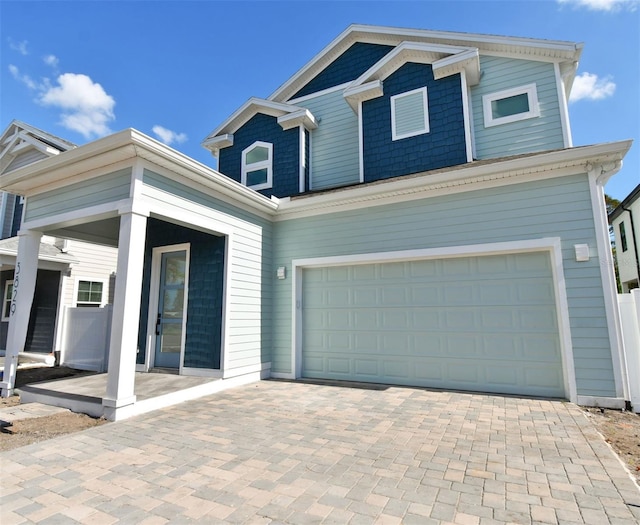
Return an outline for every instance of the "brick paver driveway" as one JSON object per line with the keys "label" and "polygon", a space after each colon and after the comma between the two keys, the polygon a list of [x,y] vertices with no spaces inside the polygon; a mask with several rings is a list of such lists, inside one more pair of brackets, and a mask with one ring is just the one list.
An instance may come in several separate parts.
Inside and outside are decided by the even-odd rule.
{"label": "brick paver driveway", "polygon": [[599,434],[576,406],[562,402],[372,386],[367,389],[272,381],[264,381],[143,416],[0,454],[2,469],[2,523],[190,523],[445,523],[636,523],[640,517],[640,492]]}

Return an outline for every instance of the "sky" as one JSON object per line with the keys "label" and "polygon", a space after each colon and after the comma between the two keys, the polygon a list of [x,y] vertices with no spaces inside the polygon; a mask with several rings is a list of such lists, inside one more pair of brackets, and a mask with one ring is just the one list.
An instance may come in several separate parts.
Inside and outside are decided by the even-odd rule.
{"label": "sky", "polygon": [[569,107],[574,146],[634,139],[621,171],[609,181],[604,191],[621,200],[640,183],[640,0],[436,1],[232,1],[58,1],[0,0],[0,131],[16,119],[80,145],[131,126],[215,169],[216,161],[201,145],[202,139],[252,96],[266,98],[352,23],[584,42],[584,48]]}

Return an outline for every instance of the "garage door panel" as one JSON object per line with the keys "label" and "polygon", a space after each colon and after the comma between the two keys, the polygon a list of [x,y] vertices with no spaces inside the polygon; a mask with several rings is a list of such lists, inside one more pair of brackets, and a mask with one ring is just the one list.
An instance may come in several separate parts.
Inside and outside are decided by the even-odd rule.
{"label": "garage door panel", "polygon": [[360,265],[347,267],[317,268],[303,271],[303,315],[302,373],[306,377],[368,381],[395,384],[560,397],[565,394],[555,301],[555,290],[548,253],[506,255]]}

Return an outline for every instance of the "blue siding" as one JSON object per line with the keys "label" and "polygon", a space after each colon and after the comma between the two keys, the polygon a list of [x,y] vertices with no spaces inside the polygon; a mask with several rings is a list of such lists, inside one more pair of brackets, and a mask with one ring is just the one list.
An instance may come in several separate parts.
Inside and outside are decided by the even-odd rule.
{"label": "blue siding", "polygon": [[147,227],[147,237],[143,275],[142,303],[138,341],[139,348],[138,363],[143,363],[147,328],[152,256],[152,248],[187,242],[191,243],[190,252],[189,279],[185,354],[184,367],[220,369],[225,241],[225,237],[218,237],[155,219],[149,219]]}
{"label": "blue siding", "polygon": [[304,96],[348,82],[356,79],[368,69],[392,50],[394,46],[390,46],[357,42],[348,49],[308,83],[291,98],[293,99]]}
{"label": "blue siding", "polygon": [[241,182],[242,156],[242,151],[256,141],[263,141],[273,144],[273,187],[258,191],[264,195],[269,196],[284,197],[299,193],[299,129],[295,128],[284,131],[278,123],[276,118],[268,115],[257,114],[234,133],[234,145],[220,150],[219,163],[219,169],[222,173],[236,181]]}
{"label": "blue siding", "polygon": [[[471,88],[471,105],[474,126],[476,155],[477,159],[495,158],[525,153],[563,148],[564,142],[554,65],[550,63],[491,56],[481,56],[480,60],[483,76],[480,84]],[[540,109],[540,116],[510,123],[488,127],[484,127],[483,105],[482,96],[525,85],[535,83]]]}
{"label": "blue siding", "polygon": [[[407,63],[384,81],[384,96],[363,103],[364,180],[367,182],[465,163],[467,161],[465,140],[464,121],[460,74],[434,81],[431,65]],[[424,134],[393,141],[392,137],[390,96],[420,88],[427,86],[430,132]]]}
{"label": "blue siding", "polygon": [[[274,248],[276,265],[290,266],[293,259],[452,246],[555,237],[562,238],[562,254],[578,395],[615,397],[615,387],[601,276],[603,271],[608,271],[597,254],[595,229],[588,178],[585,174],[537,181],[390,204],[277,222]],[[274,286],[273,322],[275,331],[272,365],[273,372],[290,372],[291,354],[291,280],[282,280]],[[590,244],[592,257],[588,262],[575,262],[574,244]]]}

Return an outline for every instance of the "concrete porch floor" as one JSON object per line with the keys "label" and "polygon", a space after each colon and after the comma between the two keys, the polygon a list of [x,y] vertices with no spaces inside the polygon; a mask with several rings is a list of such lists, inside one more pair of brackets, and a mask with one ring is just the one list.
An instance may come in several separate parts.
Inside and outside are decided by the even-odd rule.
{"label": "concrete porch floor", "polygon": [[[136,401],[127,412],[126,417],[147,412],[211,394],[237,384],[237,381],[225,381],[215,378],[186,376],[158,373],[140,373],[135,373],[135,388]],[[16,389],[23,403],[35,402],[67,408],[75,412],[85,413],[95,417],[102,417],[104,413],[101,399],[106,392],[108,374],[100,373],[28,384]]]}

